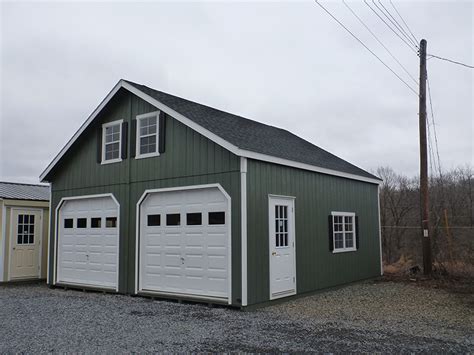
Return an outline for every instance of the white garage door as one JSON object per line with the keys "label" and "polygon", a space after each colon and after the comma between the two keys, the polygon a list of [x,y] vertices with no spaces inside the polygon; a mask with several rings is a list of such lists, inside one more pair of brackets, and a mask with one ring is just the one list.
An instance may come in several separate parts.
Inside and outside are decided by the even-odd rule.
{"label": "white garage door", "polygon": [[190,190],[160,192],[150,193],[142,203],[140,208],[139,271],[139,290],[199,296],[203,297],[228,299],[230,292],[230,249],[229,245],[230,233],[230,222],[229,199],[217,188],[199,188]]}
{"label": "white garage door", "polygon": [[118,204],[110,197],[95,197],[80,199],[68,200],[64,202],[59,211],[57,224],[59,228],[58,242],[57,283],[86,285],[117,289],[119,228],[118,221]]}

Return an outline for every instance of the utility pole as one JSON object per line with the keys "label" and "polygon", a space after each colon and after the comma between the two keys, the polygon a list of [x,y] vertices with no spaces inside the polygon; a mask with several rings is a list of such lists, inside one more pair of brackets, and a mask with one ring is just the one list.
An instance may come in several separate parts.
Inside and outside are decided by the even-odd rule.
{"label": "utility pole", "polygon": [[426,56],[427,41],[423,38],[420,42],[420,71],[419,94],[419,125],[420,147],[420,198],[421,216],[422,238],[423,262],[423,270],[425,275],[431,275],[432,269],[431,244],[429,230],[429,207],[428,184],[428,169],[427,146],[427,132],[426,89],[427,79]]}

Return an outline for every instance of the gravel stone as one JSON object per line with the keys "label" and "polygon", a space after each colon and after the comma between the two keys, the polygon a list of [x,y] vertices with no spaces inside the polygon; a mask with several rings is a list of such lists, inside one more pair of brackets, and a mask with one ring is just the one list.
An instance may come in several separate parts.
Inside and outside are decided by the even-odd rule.
{"label": "gravel stone", "polygon": [[474,351],[474,336],[473,295],[449,293],[439,289],[426,289],[408,284],[388,282],[363,282],[268,307],[246,312],[220,307],[152,300],[146,298],[58,289],[49,289],[42,283],[0,285],[0,353],[75,352],[227,352],[232,351],[255,352],[296,352],[307,351],[330,352],[438,352],[466,353]]}

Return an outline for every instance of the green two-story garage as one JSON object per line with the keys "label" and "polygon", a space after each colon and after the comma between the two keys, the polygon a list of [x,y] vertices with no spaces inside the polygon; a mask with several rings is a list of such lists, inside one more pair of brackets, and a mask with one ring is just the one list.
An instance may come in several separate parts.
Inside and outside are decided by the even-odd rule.
{"label": "green two-story garage", "polygon": [[381,253],[378,196],[380,179],[287,131],[228,113],[121,79],[40,176],[42,182],[51,182],[51,194],[48,281],[50,285],[98,289],[120,293],[199,300],[244,307],[377,276],[381,274]]}

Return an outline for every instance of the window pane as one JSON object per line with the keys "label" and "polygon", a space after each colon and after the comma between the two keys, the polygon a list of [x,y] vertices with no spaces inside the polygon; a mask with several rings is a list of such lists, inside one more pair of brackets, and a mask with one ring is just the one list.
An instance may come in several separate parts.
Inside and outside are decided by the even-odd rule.
{"label": "window pane", "polygon": [[29,218],[29,222],[30,224],[34,224],[35,218],[35,216],[34,215],[30,215]]}
{"label": "window pane", "polygon": [[73,228],[73,219],[71,218],[67,218],[69,219],[64,219],[64,228]]}
{"label": "window pane", "polygon": [[353,233],[346,233],[345,237],[346,243],[346,248],[350,248],[354,247]]}
{"label": "window pane", "polygon": [[101,228],[101,218],[99,217],[95,217],[97,218],[91,218],[91,228]]}
{"label": "window pane", "polygon": [[117,226],[117,217],[106,217],[106,228],[116,228]]}
{"label": "window pane", "polygon": [[23,235],[22,234],[18,234],[17,239],[17,244],[24,244],[22,243],[23,239]]}
{"label": "window pane", "polygon": [[29,237],[29,242],[28,240],[29,244],[33,244],[34,242],[34,234],[30,234]]}
{"label": "window pane", "polygon": [[87,218],[78,218],[77,221],[77,228],[86,228],[87,226]]}
{"label": "window pane", "polygon": [[161,218],[160,214],[156,214],[152,215],[148,215],[147,218],[147,226],[160,226],[161,222]]}
{"label": "window pane", "polygon": [[284,244],[286,246],[288,246],[288,233],[285,233],[285,237]]}
{"label": "window pane", "polygon": [[279,234],[277,232],[275,235],[275,246],[278,247],[280,246]]}
{"label": "window pane", "polygon": [[23,223],[29,223],[29,215],[24,215],[23,218]]}
{"label": "window pane", "polygon": [[166,225],[169,226],[176,226],[180,225],[180,214],[178,213],[176,214],[167,214],[166,217]]}
{"label": "window pane", "polygon": [[23,215],[18,215],[18,222],[19,224],[23,223]]}
{"label": "window pane", "polygon": [[29,232],[30,234],[34,234],[34,225],[29,225]]}
{"label": "window pane", "polygon": [[208,214],[209,220],[209,225],[216,225],[225,224],[225,212],[209,212],[209,216]]}
{"label": "window pane", "polygon": [[105,158],[106,160],[117,159],[119,158],[119,143],[110,143],[105,145]]}
{"label": "window pane", "polygon": [[343,233],[335,233],[334,238],[334,248],[336,249],[340,249],[344,247],[343,242]]}
{"label": "window pane", "polygon": [[202,225],[202,214],[200,213],[187,213],[186,220],[187,218],[187,225]]}

